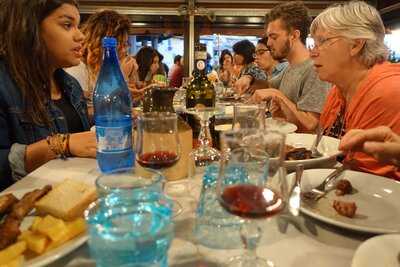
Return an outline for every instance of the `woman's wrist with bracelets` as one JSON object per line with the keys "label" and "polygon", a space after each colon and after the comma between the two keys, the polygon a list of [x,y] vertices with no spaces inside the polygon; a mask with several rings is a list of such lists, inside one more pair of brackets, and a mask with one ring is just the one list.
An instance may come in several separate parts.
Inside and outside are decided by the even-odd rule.
{"label": "woman's wrist with bracelets", "polygon": [[46,141],[51,151],[58,157],[65,159],[69,156],[70,156],[69,143],[70,134],[68,133],[66,134],[53,134],[47,137]]}

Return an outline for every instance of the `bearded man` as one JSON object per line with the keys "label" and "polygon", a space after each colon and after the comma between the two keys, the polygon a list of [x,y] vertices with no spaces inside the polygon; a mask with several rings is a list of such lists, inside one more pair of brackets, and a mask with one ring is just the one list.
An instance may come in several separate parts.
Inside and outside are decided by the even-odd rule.
{"label": "bearded man", "polygon": [[279,75],[269,80],[269,88],[256,90],[252,97],[252,102],[273,101],[270,110],[274,117],[281,117],[288,121],[297,125],[299,130],[303,132],[311,132],[317,127],[319,119],[328,91],[330,84],[320,80],[313,66],[313,62],[310,58],[309,51],[306,46],[306,39],[308,35],[311,21],[306,7],[301,2],[290,2],[274,7],[266,17],[266,34],[268,37],[268,45],[271,54],[274,59],[280,61],[285,59],[289,62],[289,66]]}

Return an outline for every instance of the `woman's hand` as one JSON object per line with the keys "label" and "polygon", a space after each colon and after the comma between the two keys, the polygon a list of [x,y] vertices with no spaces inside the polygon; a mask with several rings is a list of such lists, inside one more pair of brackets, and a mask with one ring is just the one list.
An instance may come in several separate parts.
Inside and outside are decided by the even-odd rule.
{"label": "woman's hand", "polygon": [[240,95],[249,92],[250,94],[249,89],[253,78],[249,75],[243,75],[241,78],[236,81],[233,85],[234,90]]}
{"label": "woman's hand", "polygon": [[230,72],[228,70],[224,69],[224,70],[219,71],[218,75],[219,80],[225,83],[228,83],[230,80]]}
{"label": "woman's hand", "polygon": [[357,129],[350,130],[347,134],[344,135],[340,142],[339,149],[343,151],[357,151],[366,153],[371,155],[379,161],[385,163],[394,164],[400,167],[400,136],[395,133],[388,127],[384,126],[379,127],[365,130]]}
{"label": "woman's hand", "polygon": [[96,136],[94,131],[86,131],[84,132],[71,134],[70,136],[69,145],[69,149],[72,156],[81,157],[91,158],[95,158],[96,156]]}

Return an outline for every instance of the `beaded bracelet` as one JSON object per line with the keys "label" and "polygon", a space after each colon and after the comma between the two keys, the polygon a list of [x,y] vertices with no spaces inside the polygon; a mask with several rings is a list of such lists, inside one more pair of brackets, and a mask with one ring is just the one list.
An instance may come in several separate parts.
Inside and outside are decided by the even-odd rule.
{"label": "beaded bracelet", "polygon": [[67,134],[53,134],[47,137],[46,141],[51,151],[55,154],[63,159],[66,159],[69,155],[70,157],[69,144],[69,139],[70,135],[69,133]]}

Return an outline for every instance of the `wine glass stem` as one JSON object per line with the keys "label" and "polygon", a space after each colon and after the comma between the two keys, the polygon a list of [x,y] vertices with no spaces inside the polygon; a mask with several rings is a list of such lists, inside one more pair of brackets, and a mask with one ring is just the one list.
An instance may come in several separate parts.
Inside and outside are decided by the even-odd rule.
{"label": "wine glass stem", "polygon": [[245,220],[245,221],[242,225],[240,231],[241,238],[243,243],[246,250],[245,255],[249,262],[256,259],[257,258],[256,251],[257,246],[262,235],[262,231],[255,221],[251,220]]}
{"label": "wine glass stem", "polygon": [[209,120],[201,119],[200,121],[201,127],[198,139],[199,139],[200,147],[204,148],[206,147],[210,147],[211,145],[211,136],[209,126]]}

